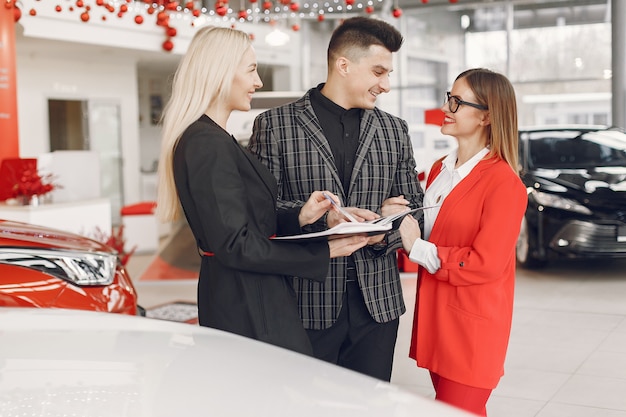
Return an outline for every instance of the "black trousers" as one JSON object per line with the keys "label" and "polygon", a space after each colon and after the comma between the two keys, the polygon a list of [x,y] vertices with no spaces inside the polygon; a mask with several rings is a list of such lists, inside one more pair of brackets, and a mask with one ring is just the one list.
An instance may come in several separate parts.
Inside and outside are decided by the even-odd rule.
{"label": "black trousers", "polygon": [[330,328],[321,330],[307,330],[313,349],[315,357],[364,374],[386,381],[390,381],[396,340],[399,323],[399,319],[384,323],[378,323],[370,316],[357,281],[349,281],[343,299],[342,308],[336,322]]}

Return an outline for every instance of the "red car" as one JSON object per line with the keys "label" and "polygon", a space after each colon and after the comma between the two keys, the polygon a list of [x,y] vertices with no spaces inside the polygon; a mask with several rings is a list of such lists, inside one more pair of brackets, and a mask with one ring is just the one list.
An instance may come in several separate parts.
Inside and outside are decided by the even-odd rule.
{"label": "red car", "polygon": [[144,311],[137,304],[137,293],[128,274],[119,260],[115,250],[99,242],[77,235],[53,229],[17,222],[0,220],[0,306],[11,307],[49,307],[107,312],[135,315]]}

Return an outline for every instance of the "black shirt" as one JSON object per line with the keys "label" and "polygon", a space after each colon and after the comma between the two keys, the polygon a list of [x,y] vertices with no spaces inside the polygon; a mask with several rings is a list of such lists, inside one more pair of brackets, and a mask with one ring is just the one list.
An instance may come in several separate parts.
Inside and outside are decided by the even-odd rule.
{"label": "black shirt", "polygon": [[351,109],[345,109],[324,96],[321,92],[324,84],[319,84],[317,88],[313,89],[310,96],[313,109],[319,121],[325,136],[330,145],[339,176],[342,182],[344,193],[347,194],[355,158],[359,143],[359,132],[362,109],[355,108]]}

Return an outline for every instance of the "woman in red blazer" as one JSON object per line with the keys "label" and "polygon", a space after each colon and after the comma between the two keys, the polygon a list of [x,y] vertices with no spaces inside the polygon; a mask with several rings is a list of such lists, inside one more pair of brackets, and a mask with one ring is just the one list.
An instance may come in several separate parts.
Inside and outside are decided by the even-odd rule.
{"label": "woman in red blazer", "polygon": [[459,74],[442,108],[446,115],[440,132],[456,137],[459,148],[434,164],[428,178],[423,206],[440,206],[425,211],[424,240],[416,221],[408,215],[400,229],[404,246],[411,260],[421,265],[418,275],[418,290],[410,354],[420,367],[429,369],[437,399],[480,415],[486,415],[486,402],[502,375],[512,320],[515,271],[515,245],[527,203],[527,194],[517,172],[518,132],[515,94],[511,84],[504,76],[485,69],[472,69]]}

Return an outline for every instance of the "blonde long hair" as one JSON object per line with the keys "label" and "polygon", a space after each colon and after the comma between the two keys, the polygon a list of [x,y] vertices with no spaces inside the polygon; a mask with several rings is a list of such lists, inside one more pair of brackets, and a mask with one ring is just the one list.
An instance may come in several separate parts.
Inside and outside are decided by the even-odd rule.
{"label": "blonde long hair", "polygon": [[185,55],[180,61],[172,82],[172,94],[164,110],[162,118],[162,138],[158,174],[157,214],[161,221],[176,221],[182,214],[173,174],[173,159],[174,151],[181,136],[188,127],[207,111],[214,102],[225,102],[229,95],[236,67],[251,44],[248,34],[240,30],[224,27],[206,26],[199,29],[194,36]]}
{"label": "blonde long hair", "polygon": [[489,108],[490,121],[489,138],[489,143],[492,155],[496,155],[508,163],[515,172],[519,172],[518,159],[518,125],[516,99],[514,88],[508,79],[503,75],[485,68],[473,68],[465,71],[458,75],[456,79],[464,78],[475,95],[478,103],[485,105]]}

